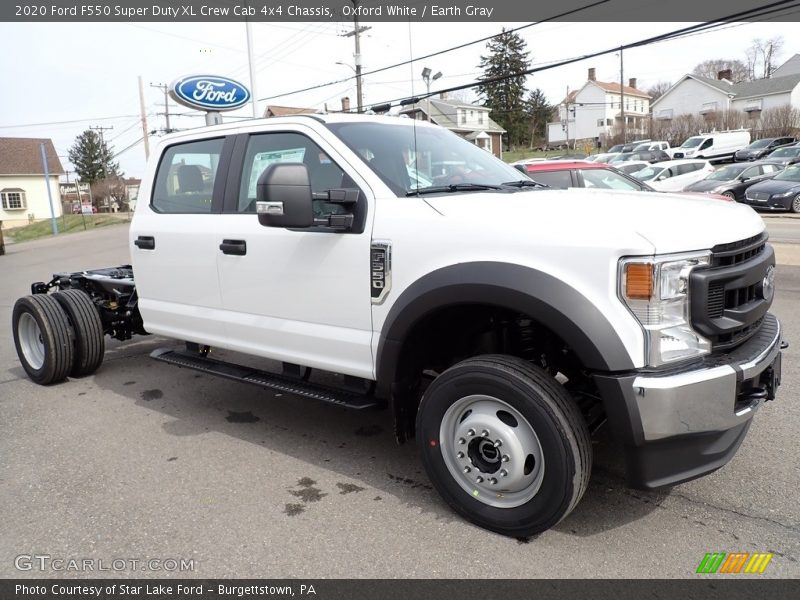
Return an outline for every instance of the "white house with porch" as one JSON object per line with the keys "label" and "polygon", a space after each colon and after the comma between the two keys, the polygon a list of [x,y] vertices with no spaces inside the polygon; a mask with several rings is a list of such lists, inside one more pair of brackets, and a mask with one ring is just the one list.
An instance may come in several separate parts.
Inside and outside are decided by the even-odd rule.
{"label": "white house with porch", "polygon": [[624,112],[627,136],[631,138],[639,136],[647,131],[651,97],[645,92],[636,88],[637,82],[636,78],[630,78],[627,86],[621,86],[619,82],[605,82],[596,80],[595,68],[588,68],[588,80],[580,88],[569,93],[558,106],[558,121],[547,124],[548,145],[566,144],[581,140],[604,143],[607,138],[621,131]]}

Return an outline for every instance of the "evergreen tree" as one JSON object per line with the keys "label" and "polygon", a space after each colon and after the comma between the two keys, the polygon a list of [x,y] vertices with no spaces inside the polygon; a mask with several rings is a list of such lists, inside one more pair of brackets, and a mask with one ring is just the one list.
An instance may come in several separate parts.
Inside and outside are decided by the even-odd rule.
{"label": "evergreen tree", "polygon": [[506,129],[510,146],[515,147],[524,141],[528,133],[527,119],[525,107],[526,75],[519,75],[495,82],[490,82],[493,78],[506,76],[527,70],[530,65],[526,43],[517,33],[504,30],[487,43],[488,55],[482,56],[478,67],[484,71],[479,81],[486,82],[478,84],[478,93],[485,106],[492,109],[491,118]]}
{"label": "evergreen tree", "polygon": [[546,130],[547,124],[551,119],[553,108],[549,103],[543,92],[538,88],[530,92],[525,104],[525,108],[529,124],[530,143],[532,148],[536,138],[546,140]]}
{"label": "evergreen tree", "polygon": [[118,163],[113,160],[113,154],[98,133],[92,130],[86,130],[76,138],[75,142],[68,152],[68,157],[82,182],[91,184],[112,177],[116,177],[120,175]]}

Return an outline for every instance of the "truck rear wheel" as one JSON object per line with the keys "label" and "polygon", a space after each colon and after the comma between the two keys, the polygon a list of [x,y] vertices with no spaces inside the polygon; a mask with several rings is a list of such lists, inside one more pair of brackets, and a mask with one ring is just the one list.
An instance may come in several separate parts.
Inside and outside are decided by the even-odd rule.
{"label": "truck rear wheel", "polygon": [[542,532],[557,524],[573,510],[588,486],[592,460],[590,434],[581,413],[564,388],[544,370],[515,357],[500,355],[485,355],[461,361],[437,377],[424,394],[417,417],[417,435],[425,468],[437,491],[458,513],[479,526],[508,536],[525,537]]}
{"label": "truck rear wheel", "polygon": [[59,382],[65,379],[72,368],[74,352],[67,317],[59,304],[53,297],[41,293],[20,298],[15,304],[12,314],[12,326],[15,345],[19,359],[28,376],[36,383],[46,385]]}
{"label": "truck rear wheel", "polygon": [[103,362],[105,348],[103,325],[97,309],[89,296],[83,290],[71,289],[57,292],[53,296],[60,305],[66,314],[73,331],[74,345],[74,354],[72,367],[69,374],[73,377],[81,377],[89,375],[95,372]]}

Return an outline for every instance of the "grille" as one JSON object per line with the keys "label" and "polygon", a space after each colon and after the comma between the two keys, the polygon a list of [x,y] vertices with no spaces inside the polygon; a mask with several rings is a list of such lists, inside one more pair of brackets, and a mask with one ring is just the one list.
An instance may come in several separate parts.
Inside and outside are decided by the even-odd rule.
{"label": "grille", "polygon": [[761,285],[769,267],[774,264],[774,254],[767,244],[767,234],[763,233],[740,241],[718,245],[711,249],[710,268],[697,270],[690,275],[692,324],[697,330],[711,341],[713,350],[725,350],[741,344],[759,329],[771,302],[763,297]]}
{"label": "grille", "polygon": [[739,241],[715,246],[712,251],[711,263],[712,267],[720,267],[737,265],[750,259],[762,253],[765,249],[768,236],[765,232],[756,236]]}
{"label": "grille", "polygon": [[746,194],[747,199],[754,200],[768,200],[771,194],[767,192],[755,191],[747,191]]}

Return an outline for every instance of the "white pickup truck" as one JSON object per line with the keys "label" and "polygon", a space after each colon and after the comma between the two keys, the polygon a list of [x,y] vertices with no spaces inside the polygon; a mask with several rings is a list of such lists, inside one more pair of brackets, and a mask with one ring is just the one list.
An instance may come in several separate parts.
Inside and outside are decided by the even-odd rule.
{"label": "white pickup truck", "polygon": [[[478,525],[507,535],[528,536],[551,528],[573,510],[587,487],[592,467],[592,433],[605,425],[624,450],[629,484],[648,489],[675,484],[716,470],[732,458],[763,402],[773,399],[780,382],[781,326],[769,310],[774,294],[774,254],[761,219],[750,207],[714,199],[610,190],[548,190],[480,148],[437,126],[402,118],[347,115],[305,115],[216,126],[165,136],[148,166],[130,231],[131,265],[55,275],[16,303],[13,312],[14,339],[21,363],[33,381],[46,384],[91,374],[102,363],[104,334],[122,340],[151,333],[186,342],[186,349],[164,348],[152,353],[161,362],[354,408],[389,407],[400,442],[415,436],[426,471],[439,493],[459,513]],[[215,347],[283,362],[283,373],[268,372],[217,360],[209,350]],[[339,375],[340,386],[321,386],[308,376],[311,368]]]}

